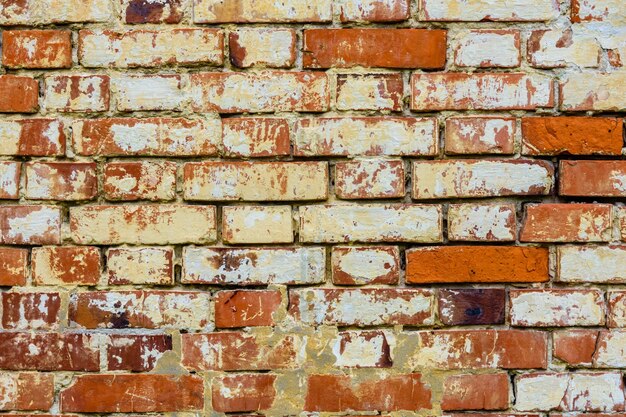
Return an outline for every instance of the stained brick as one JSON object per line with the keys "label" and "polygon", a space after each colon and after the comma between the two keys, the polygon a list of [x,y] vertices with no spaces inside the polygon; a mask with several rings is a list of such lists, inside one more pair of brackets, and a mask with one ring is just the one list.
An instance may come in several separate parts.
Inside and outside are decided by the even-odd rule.
{"label": "stained brick", "polygon": [[7,67],[12,68],[70,68],[72,64],[71,31],[49,30],[11,30],[2,32],[3,47],[2,54],[2,64]]}

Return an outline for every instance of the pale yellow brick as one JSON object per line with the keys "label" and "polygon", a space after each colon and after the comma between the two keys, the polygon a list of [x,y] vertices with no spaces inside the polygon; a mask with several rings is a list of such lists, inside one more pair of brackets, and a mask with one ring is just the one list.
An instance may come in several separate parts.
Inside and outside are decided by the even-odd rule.
{"label": "pale yellow brick", "polygon": [[293,232],[291,206],[228,206],[223,208],[222,212],[223,220],[222,230],[224,242],[232,244],[289,243],[293,243]]}

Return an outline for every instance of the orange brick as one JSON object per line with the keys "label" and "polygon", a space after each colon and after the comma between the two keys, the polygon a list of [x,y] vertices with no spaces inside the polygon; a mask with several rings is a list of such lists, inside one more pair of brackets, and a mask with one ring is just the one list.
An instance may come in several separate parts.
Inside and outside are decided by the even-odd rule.
{"label": "orange brick", "polygon": [[71,31],[51,30],[9,30],[2,33],[3,46],[2,53],[2,57],[3,65],[10,68],[70,68],[72,65]]}

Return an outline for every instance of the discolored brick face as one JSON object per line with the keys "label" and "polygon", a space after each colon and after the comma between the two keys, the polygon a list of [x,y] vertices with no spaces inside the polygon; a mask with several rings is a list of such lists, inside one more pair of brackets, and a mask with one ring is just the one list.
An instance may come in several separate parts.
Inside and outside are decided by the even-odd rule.
{"label": "discolored brick face", "polygon": [[8,416],[249,417],[625,417],[626,409],[626,66],[626,20],[621,0],[0,0],[0,412]]}

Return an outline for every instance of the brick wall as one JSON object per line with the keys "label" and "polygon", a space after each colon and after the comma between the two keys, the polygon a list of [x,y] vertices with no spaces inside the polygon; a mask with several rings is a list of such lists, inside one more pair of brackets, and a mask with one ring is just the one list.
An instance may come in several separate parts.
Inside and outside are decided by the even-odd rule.
{"label": "brick wall", "polygon": [[624,416],[626,353],[626,216],[626,161],[622,156],[626,102],[626,9],[620,0],[7,0],[0,0],[1,64],[0,75],[0,412],[57,414],[92,413],[204,415],[332,416],[368,414],[398,417],[447,415],[553,417],[586,411],[592,417]]}

